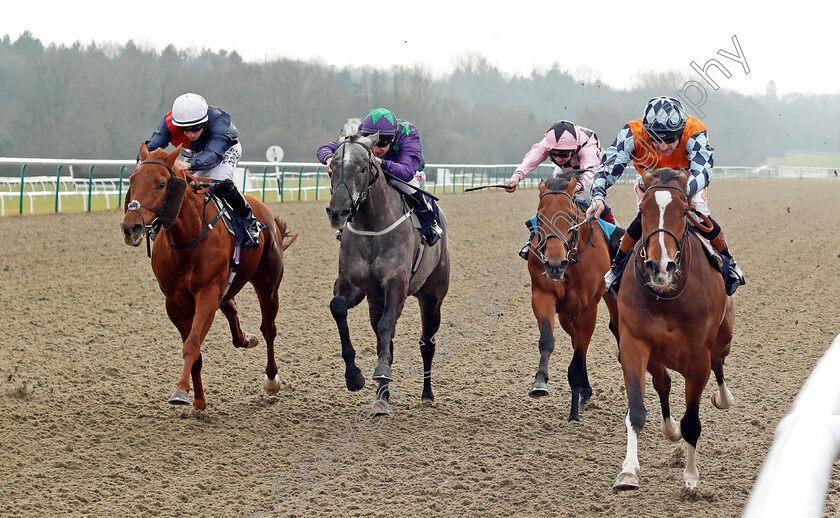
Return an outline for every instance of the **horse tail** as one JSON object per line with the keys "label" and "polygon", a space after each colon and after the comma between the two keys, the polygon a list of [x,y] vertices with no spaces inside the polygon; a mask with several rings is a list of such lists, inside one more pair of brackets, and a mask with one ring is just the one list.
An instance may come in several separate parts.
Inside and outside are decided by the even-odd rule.
{"label": "horse tail", "polygon": [[290,232],[287,228],[287,223],[275,216],[275,221],[280,237],[280,242],[282,250],[284,251],[290,247],[294,243],[298,237],[298,234],[294,234]]}

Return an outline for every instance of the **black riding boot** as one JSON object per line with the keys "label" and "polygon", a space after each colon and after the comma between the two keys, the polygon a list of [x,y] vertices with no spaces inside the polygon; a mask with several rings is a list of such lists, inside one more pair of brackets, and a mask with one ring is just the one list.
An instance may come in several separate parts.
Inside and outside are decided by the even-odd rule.
{"label": "black riding boot", "polygon": [[213,192],[227,203],[233,210],[235,214],[247,220],[246,235],[246,241],[242,244],[246,247],[255,246],[259,246],[259,235],[261,230],[260,223],[254,215],[250,206],[236,187],[232,180],[229,179],[214,186]]}
{"label": "black riding boot", "polygon": [[416,191],[410,195],[414,198],[418,205],[415,209],[417,216],[421,223],[421,228],[422,236],[428,246],[434,246],[439,240],[443,232],[437,221],[439,217],[431,200],[427,200],[425,194],[419,191]]}

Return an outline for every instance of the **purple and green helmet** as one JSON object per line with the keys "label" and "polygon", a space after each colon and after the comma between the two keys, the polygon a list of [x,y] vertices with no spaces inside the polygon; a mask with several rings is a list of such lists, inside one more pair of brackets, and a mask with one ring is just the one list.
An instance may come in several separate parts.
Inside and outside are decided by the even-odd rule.
{"label": "purple and green helmet", "polygon": [[397,120],[390,111],[384,108],[376,108],[370,111],[360,126],[359,131],[360,135],[371,135],[378,132],[381,135],[396,135],[398,128]]}

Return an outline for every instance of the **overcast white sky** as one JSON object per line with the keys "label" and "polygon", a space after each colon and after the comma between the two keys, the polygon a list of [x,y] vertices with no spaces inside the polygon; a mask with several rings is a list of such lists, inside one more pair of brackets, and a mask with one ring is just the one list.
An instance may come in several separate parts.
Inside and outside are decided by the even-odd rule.
{"label": "overcast white sky", "polygon": [[[27,0],[0,18],[0,35],[9,35],[13,41],[26,29],[45,44],[125,43],[130,39],[141,47],[160,49],[171,43],[179,49],[235,50],[247,61],[263,61],[281,57],[304,60],[316,59],[331,65],[370,65],[385,69],[395,64],[423,64],[438,77],[453,70],[456,59],[470,52],[479,53],[506,73],[521,75],[549,68],[554,62],[584,80],[598,79],[617,88],[629,88],[639,71],[678,71],[711,89],[691,67],[692,60],[702,67],[711,59],[717,59],[731,75],[728,79],[719,69],[708,72],[720,87],[746,93],[763,93],[769,80],[775,81],[779,93],[840,93],[838,20],[840,1],[802,0],[793,3],[747,1],[657,2],[640,1],[571,3],[565,1],[493,0],[460,2],[455,0],[376,1],[328,0],[208,0],[193,2],[126,2],[122,0]],[[719,49],[736,55],[732,37],[736,36],[750,73],[739,63],[718,54]]]}

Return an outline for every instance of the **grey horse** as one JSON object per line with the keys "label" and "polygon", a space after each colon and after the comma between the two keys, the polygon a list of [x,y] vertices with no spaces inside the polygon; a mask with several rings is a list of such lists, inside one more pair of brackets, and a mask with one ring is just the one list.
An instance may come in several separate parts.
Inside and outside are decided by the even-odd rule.
{"label": "grey horse", "polygon": [[367,297],[371,324],[377,338],[378,362],[372,378],[380,383],[372,412],[381,415],[390,415],[388,383],[392,381],[393,341],[396,323],[402,312],[406,298],[411,294],[419,300],[422,325],[420,348],[424,368],[423,403],[434,399],[430,381],[435,350],[435,335],[440,326],[442,302],[448,290],[450,269],[447,224],[442,209],[440,213],[443,235],[437,244],[431,247],[423,245],[421,258],[421,235],[413,226],[398,191],[388,184],[372,153],[372,145],[378,140],[378,134],[367,137],[352,135],[345,138],[342,131],[331,164],[331,199],[326,210],[331,226],[336,229],[343,229],[339,257],[339,273],[334,285],[334,297],[329,306],[338,327],[346,369],[345,374],[347,389],[354,391],[364,388],[365,378],[355,363],[355,351],[351,342],[346,313]]}

